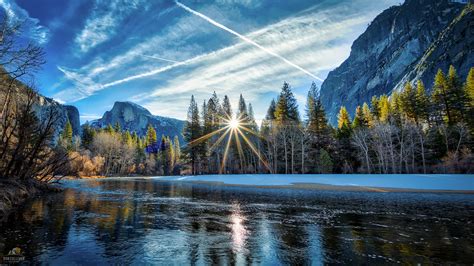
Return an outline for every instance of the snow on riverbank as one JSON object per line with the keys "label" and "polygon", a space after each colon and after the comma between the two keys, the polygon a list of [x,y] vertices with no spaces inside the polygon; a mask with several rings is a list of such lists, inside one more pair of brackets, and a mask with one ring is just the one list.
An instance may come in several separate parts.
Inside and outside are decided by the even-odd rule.
{"label": "snow on riverbank", "polygon": [[226,184],[237,185],[272,186],[278,186],[295,184],[300,183],[308,183],[329,185],[342,186],[372,187],[383,188],[415,189],[438,190],[474,190],[474,175],[436,174],[438,175],[406,174],[380,175],[359,175],[355,174],[351,175],[344,174],[334,175],[327,175],[323,174],[319,175],[264,175],[260,174],[252,175],[210,175],[188,176],[174,176],[152,177],[154,179],[172,181],[190,181],[213,182],[221,182]]}

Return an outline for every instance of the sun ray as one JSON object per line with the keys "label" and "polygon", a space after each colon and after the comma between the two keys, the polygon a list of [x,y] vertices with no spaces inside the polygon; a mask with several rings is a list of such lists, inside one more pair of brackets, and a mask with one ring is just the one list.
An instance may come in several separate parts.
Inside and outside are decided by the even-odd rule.
{"label": "sun ray", "polygon": [[240,134],[243,138],[246,143],[251,149],[258,158],[271,173],[272,171],[272,170],[269,166],[267,162],[262,158],[260,153],[257,150],[250,140],[239,130],[241,129],[236,129],[238,130]]}
{"label": "sun ray", "polygon": [[227,159],[229,148],[230,147],[232,134],[231,133],[227,134],[229,135],[228,139],[224,153],[223,161],[222,161],[220,173],[221,175],[223,171],[224,170]]}
{"label": "sun ray", "polygon": [[189,143],[190,145],[194,145],[199,143],[200,142],[205,140],[222,131],[226,129],[227,128],[222,128],[220,129],[219,129],[209,133],[194,140]]}

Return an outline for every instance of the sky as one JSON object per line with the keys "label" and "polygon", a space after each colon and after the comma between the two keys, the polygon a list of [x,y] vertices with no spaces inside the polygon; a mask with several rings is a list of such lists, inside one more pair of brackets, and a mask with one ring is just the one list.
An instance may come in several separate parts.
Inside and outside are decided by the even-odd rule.
{"label": "sky", "polygon": [[278,95],[284,81],[290,83],[303,114],[307,91],[313,81],[319,86],[330,71],[342,63],[349,55],[352,42],[364,31],[375,16],[390,6],[399,4],[401,0],[291,0],[183,0],[179,1],[159,0],[79,0],[72,1],[51,0],[0,0],[0,5],[12,21],[24,21],[23,36],[44,48],[46,64],[35,75],[35,84],[39,92],[62,103],[73,105],[79,109],[82,122],[98,118],[106,111],[111,109],[115,101],[132,101],[150,110],[152,114],[185,119],[191,95],[201,104],[215,91],[220,98],[228,94],[234,109],[241,93],[248,103],[252,103],[257,121],[264,117],[270,101]]}

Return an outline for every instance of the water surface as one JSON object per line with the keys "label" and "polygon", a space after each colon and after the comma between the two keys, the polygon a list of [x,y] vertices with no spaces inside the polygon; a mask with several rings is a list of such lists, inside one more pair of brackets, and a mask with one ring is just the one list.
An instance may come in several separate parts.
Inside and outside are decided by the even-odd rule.
{"label": "water surface", "polygon": [[32,200],[0,227],[0,253],[5,253],[17,246],[23,250],[28,262],[62,265],[79,264],[216,264],[263,264],[268,265],[341,263],[345,264],[416,263],[451,263],[472,264],[474,260],[474,196],[467,194],[431,193],[393,193],[327,191],[281,188],[256,188],[137,178],[133,179],[114,179],[67,181],[64,192]]}

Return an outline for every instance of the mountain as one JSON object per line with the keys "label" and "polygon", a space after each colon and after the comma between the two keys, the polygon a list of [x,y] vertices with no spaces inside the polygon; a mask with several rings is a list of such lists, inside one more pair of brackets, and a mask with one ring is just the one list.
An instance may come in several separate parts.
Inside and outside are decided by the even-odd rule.
{"label": "mountain", "polygon": [[[33,109],[40,120],[45,116],[49,108],[53,108],[59,117],[57,122],[55,125],[55,139],[57,139],[64,128],[68,120],[69,120],[72,126],[74,135],[81,135],[81,128],[78,109],[74,106],[64,105],[50,98],[44,96],[36,92],[34,98],[34,102]],[[11,95],[14,94],[21,100],[26,100],[26,92],[27,88],[25,84],[17,80],[13,80],[6,74],[2,67],[0,67],[0,101],[3,105],[8,96],[11,100]]]}
{"label": "mountain", "polygon": [[181,143],[184,143],[182,133],[184,125],[184,121],[166,117],[152,115],[147,109],[137,104],[130,102],[115,102],[111,110],[105,112],[102,118],[90,122],[91,127],[102,128],[108,125],[114,125],[118,122],[122,128],[130,131],[131,132],[137,132],[138,135],[142,136],[146,135],[148,125],[152,125],[156,129],[158,138],[162,135],[173,137],[178,136]]}
{"label": "mountain", "polygon": [[38,93],[37,98],[35,105],[35,110],[40,120],[43,114],[43,113],[51,107],[56,109],[56,112],[60,117],[55,130],[57,137],[62,132],[68,120],[70,121],[73,131],[73,135],[81,136],[82,130],[80,123],[80,118],[78,109],[74,106],[61,104],[50,98],[42,96]]}
{"label": "mountain", "polygon": [[330,72],[321,87],[321,98],[332,124],[336,123],[340,106],[346,106],[352,115],[357,105],[368,102],[373,95],[389,94],[395,89],[401,88],[405,82],[420,79],[424,81],[427,88],[431,87],[434,75],[439,67],[446,72],[449,65],[454,65],[461,77],[465,77],[469,68],[474,62],[472,53],[473,47],[473,29],[472,6],[447,0],[438,1],[428,0],[407,0],[404,4],[391,7],[377,16],[362,35],[355,40],[351,48],[350,56],[337,68]]}

